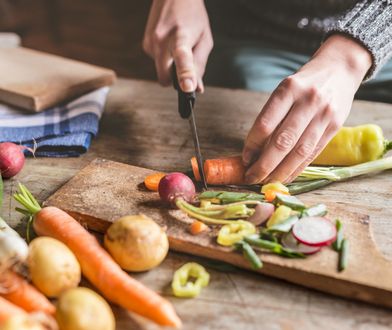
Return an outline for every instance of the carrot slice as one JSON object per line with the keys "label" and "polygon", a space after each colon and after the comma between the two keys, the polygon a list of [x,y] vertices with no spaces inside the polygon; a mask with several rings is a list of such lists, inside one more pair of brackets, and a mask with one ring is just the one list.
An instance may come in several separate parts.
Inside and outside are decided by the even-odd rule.
{"label": "carrot slice", "polygon": [[264,194],[265,200],[268,202],[272,202],[276,197],[276,195],[277,191],[269,189],[270,190],[266,190]]}
{"label": "carrot slice", "polygon": [[191,160],[191,164],[194,176],[196,181],[201,181],[201,178],[196,157],[192,157]]}
{"label": "carrot slice", "polygon": [[210,228],[202,222],[200,221],[195,220],[195,222],[194,220],[190,226],[190,231],[192,235],[197,235],[203,232],[208,230]]}
{"label": "carrot slice", "polygon": [[158,191],[159,183],[162,178],[166,175],[165,173],[157,172],[149,175],[145,177],[144,183],[147,189],[153,191]]}
{"label": "carrot slice", "polygon": [[[204,165],[204,170],[206,178],[207,183],[211,185],[240,185],[245,183],[244,176],[246,170],[242,163],[242,159],[241,156],[233,156],[217,159],[211,159],[205,160]],[[197,181],[200,181],[200,176],[198,167],[196,159],[193,157],[191,160],[192,167],[194,175]]]}
{"label": "carrot slice", "polygon": [[28,312],[32,312],[41,311],[50,314],[54,314],[55,308],[53,304],[41,293],[33,286],[27,282],[24,278],[12,271],[6,271],[0,274],[0,281],[3,288],[0,293],[0,296],[8,300],[18,306],[22,308]]}

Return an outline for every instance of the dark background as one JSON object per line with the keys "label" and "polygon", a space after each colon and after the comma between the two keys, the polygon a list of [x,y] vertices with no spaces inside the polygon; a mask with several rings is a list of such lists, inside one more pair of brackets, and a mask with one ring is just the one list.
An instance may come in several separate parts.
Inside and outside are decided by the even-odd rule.
{"label": "dark background", "polygon": [[155,75],[153,62],[143,53],[141,46],[145,26],[151,1],[142,0],[0,0],[0,32],[15,32],[21,37],[23,46],[65,56],[114,69],[119,76],[148,79],[155,79]]}

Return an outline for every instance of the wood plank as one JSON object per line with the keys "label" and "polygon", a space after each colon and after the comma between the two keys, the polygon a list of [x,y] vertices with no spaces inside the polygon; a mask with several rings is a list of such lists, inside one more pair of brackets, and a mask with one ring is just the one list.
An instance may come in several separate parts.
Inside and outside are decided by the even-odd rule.
{"label": "wood plank", "polygon": [[[120,217],[131,214],[143,213],[151,217],[161,226],[167,229],[171,249],[178,251],[226,262],[250,270],[249,264],[242,256],[228,248],[220,247],[216,242],[217,229],[195,237],[187,231],[192,220],[184,215],[182,211],[167,208],[160,202],[158,194],[147,191],[144,187],[143,179],[153,171],[142,168],[100,159],[96,159],[46,201],[44,205],[61,207],[90,229],[104,234],[110,224]],[[345,234],[350,242],[349,268],[339,274],[336,269],[338,254],[331,249],[325,249],[321,252],[304,260],[282,258],[278,256],[265,253],[261,256],[265,266],[259,272],[272,276],[337,295],[360,300],[392,308],[392,263],[388,262],[376,249],[369,231],[369,216],[364,214],[348,212],[346,206],[327,203],[331,219],[341,218],[345,225]],[[318,204],[320,200],[316,196],[307,199],[308,205]],[[368,260],[372,260],[372,267],[364,268],[363,266]]]}

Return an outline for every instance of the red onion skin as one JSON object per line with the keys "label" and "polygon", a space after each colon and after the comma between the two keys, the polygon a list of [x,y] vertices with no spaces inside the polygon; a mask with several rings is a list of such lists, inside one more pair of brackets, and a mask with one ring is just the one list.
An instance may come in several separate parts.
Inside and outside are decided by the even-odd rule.
{"label": "red onion skin", "polygon": [[196,192],[195,186],[193,182],[189,177],[182,173],[178,172],[174,172],[167,175],[161,179],[159,184],[158,189],[159,194],[162,201],[172,204],[174,204],[176,199],[181,198],[190,203],[194,202],[194,199]]}
{"label": "red onion skin", "polygon": [[17,145],[13,143],[9,142],[0,143],[0,168],[1,176],[5,179],[11,178],[17,174],[21,171],[24,165],[25,161],[25,157],[23,151],[25,147]]}
{"label": "red onion skin", "polygon": [[275,209],[274,205],[270,203],[266,203],[262,202],[260,204],[256,205],[254,214],[246,220],[251,222],[257,226],[262,224],[268,220],[274,211]]}

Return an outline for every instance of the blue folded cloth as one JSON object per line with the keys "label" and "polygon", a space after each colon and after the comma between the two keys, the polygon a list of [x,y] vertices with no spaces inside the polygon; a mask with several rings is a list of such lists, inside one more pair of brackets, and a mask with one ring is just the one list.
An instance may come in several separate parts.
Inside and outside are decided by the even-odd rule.
{"label": "blue folded cloth", "polygon": [[109,87],[103,87],[80,97],[68,103],[51,108],[39,113],[32,113],[21,110],[8,105],[0,104],[0,142],[10,141],[19,144],[35,149],[35,156],[52,157],[69,157],[78,156],[86,152],[91,144],[92,138],[96,136],[98,132],[99,123],[104,107],[109,89]]}

